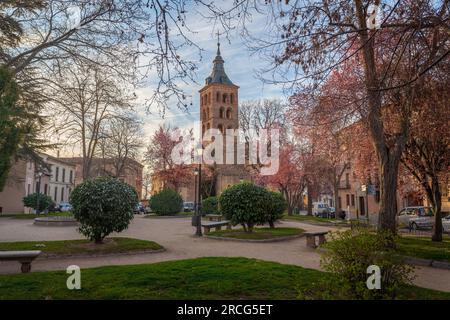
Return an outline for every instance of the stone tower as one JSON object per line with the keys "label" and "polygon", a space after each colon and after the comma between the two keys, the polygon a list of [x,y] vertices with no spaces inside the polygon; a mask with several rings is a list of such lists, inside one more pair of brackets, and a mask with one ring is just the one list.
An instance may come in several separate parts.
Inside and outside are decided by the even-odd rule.
{"label": "stone tower", "polygon": [[[215,128],[220,130],[224,136],[227,129],[238,129],[239,125],[238,112],[238,86],[232,83],[225,72],[223,59],[220,50],[220,43],[218,40],[216,57],[213,61],[213,69],[210,75],[206,78],[204,87],[199,91],[200,95],[200,114],[202,135],[209,129]],[[249,176],[245,169],[244,165],[230,164],[222,164],[216,166],[217,173],[216,188],[216,193],[219,194],[228,187],[244,180],[249,180]],[[225,161],[227,151],[223,149]]]}
{"label": "stone tower", "polygon": [[226,129],[238,129],[238,86],[233,84],[226,74],[224,68],[224,62],[220,52],[220,43],[218,42],[217,54],[213,62],[213,69],[211,75],[205,79],[205,85],[200,91],[201,120],[202,124],[202,133],[211,128],[216,128],[220,130],[224,133]]}

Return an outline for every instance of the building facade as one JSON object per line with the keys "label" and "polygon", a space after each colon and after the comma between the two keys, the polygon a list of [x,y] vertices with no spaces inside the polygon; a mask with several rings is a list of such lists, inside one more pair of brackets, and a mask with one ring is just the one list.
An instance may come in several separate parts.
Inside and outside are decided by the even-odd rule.
{"label": "building facade", "polygon": [[[124,161],[124,165],[120,173],[117,174],[116,166],[114,159],[93,158],[91,164],[91,168],[89,173],[89,177],[92,178],[104,176],[109,176],[116,177],[120,180],[134,187],[140,200],[142,197],[142,186],[143,170],[144,166],[135,160],[128,158]],[[75,167],[75,181],[74,179],[75,186],[83,182],[83,157],[73,157],[71,158],[60,158],[65,162],[69,163]]]}
{"label": "building facade", "polygon": [[14,163],[10,171],[4,188],[0,195],[0,213],[10,214],[21,213],[32,213],[33,209],[23,206],[23,198],[28,195],[38,192],[50,196],[55,203],[69,202],[70,194],[74,187],[75,173],[75,166],[59,159],[46,154],[40,154],[44,163],[48,165],[49,170],[40,168],[32,161],[19,160]]}

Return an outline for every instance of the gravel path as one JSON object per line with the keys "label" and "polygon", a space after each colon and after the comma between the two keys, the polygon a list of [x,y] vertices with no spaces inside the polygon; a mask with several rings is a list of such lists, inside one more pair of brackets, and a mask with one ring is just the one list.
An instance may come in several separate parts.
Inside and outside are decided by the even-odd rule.
{"label": "gravel path", "polygon": [[[122,232],[119,236],[136,238],[155,241],[166,248],[165,252],[157,253],[88,258],[74,258],[43,260],[37,259],[32,266],[32,271],[63,270],[68,266],[74,264],[84,268],[112,265],[118,265],[152,263],[162,261],[187,259],[208,256],[245,257],[296,265],[308,268],[320,269],[320,255],[317,251],[307,248],[304,237],[284,242],[266,243],[251,243],[224,241],[193,237],[194,229],[189,218],[169,219],[145,218],[137,216],[126,231]],[[0,218],[0,242],[78,239],[83,239],[74,227],[56,227],[34,226],[32,220],[19,220]],[[415,281],[418,286],[450,292],[450,271],[426,267],[422,267],[416,271],[417,277]],[[326,231],[333,228],[290,221],[282,221],[279,226],[288,227],[299,227],[309,231]],[[20,268],[17,262],[0,262],[0,274],[20,272]]]}

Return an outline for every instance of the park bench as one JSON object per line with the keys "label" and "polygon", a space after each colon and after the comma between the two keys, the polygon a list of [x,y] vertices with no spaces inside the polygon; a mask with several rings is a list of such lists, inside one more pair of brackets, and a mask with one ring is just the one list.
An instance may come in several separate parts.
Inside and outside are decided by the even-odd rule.
{"label": "park bench", "polygon": [[202,223],[202,227],[204,228],[204,232],[205,234],[210,232],[210,229],[214,228],[216,230],[221,230],[222,226],[226,226],[228,230],[231,230],[231,225],[230,221],[224,220],[225,221],[212,222]]}
{"label": "park bench", "polygon": [[[305,232],[304,234],[306,237],[306,243],[307,247],[314,248],[315,248],[319,245],[321,245],[326,242],[325,235],[329,232]],[[318,237],[318,245],[316,245],[316,237]]]}
{"label": "park bench", "polygon": [[21,265],[21,269],[22,273],[28,273],[31,269],[31,262],[41,254],[41,251],[37,250],[31,250],[29,251],[0,251],[0,261],[17,261],[22,264]]}
{"label": "park bench", "polygon": [[222,219],[223,215],[213,214],[209,214],[205,215],[206,219],[207,217],[209,221],[216,221],[220,222]]}

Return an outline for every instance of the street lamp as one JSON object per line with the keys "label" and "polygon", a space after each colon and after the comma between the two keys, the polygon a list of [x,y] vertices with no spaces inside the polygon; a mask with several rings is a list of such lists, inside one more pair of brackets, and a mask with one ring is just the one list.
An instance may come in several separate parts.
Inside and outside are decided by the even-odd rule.
{"label": "street lamp", "polygon": [[203,158],[202,159],[203,151],[203,146],[201,146],[201,147],[197,149],[197,153],[200,157],[200,160],[197,168],[194,169],[194,175],[197,176],[195,190],[196,188],[195,201],[195,220],[196,232],[196,236],[202,236],[201,225],[201,169]]}
{"label": "street lamp", "polygon": [[37,203],[36,214],[39,215],[40,213],[40,195],[41,179],[43,174],[44,173],[40,172],[37,174],[38,178],[37,192]]}

